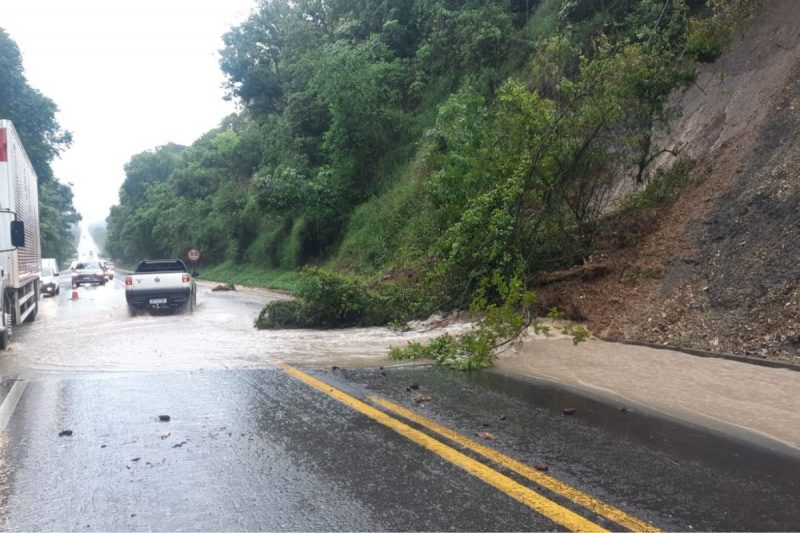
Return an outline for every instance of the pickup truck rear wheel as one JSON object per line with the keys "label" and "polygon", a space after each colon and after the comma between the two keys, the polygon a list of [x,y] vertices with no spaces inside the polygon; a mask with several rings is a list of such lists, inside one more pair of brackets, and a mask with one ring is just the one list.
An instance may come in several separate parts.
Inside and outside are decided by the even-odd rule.
{"label": "pickup truck rear wheel", "polygon": [[137,316],[138,312],[138,310],[136,307],[132,306],[128,306],[128,313],[130,317],[134,317]]}

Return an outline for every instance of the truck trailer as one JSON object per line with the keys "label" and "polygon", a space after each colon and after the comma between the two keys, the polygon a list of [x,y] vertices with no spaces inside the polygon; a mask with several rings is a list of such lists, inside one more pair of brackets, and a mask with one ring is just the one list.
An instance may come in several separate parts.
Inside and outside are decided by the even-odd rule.
{"label": "truck trailer", "polygon": [[38,182],[36,174],[16,131],[11,121],[0,119],[0,281],[2,308],[0,327],[0,349],[6,349],[12,325],[34,320],[38,311],[40,292],[41,253],[38,202]]}

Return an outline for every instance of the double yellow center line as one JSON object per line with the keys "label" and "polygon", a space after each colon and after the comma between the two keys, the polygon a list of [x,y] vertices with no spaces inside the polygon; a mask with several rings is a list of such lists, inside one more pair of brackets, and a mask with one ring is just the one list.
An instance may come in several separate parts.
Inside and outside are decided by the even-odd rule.
{"label": "double yellow center line", "polygon": [[[372,406],[339,390],[324,382],[288,365],[281,365],[285,372],[396,432],[482,480],[556,523],[572,531],[606,531],[605,529],[561,505],[445,444]],[[458,444],[486,458],[571,501],[632,531],[659,531],[655,526],[631,516],[584,493],[497,451],[423,417],[389,401],[371,396],[370,401]]]}

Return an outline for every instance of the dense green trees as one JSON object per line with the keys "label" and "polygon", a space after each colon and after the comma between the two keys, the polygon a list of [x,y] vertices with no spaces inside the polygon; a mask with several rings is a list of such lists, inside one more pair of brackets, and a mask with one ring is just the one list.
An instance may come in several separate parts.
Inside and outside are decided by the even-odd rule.
{"label": "dense green trees", "polygon": [[[518,286],[511,280],[528,280],[542,270],[571,266],[590,254],[611,184],[623,178],[646,185],[656,156],[674,147],[656,143],[674,115],[667,103],[671,92],[694,80],[694,60],[730,36],[735,13],[751,13],[755,0],[607,0],[506,0],[284,1],[262,1],[253,16],[225,36],[221,62],[230,96],[242,104],[240,113],[187,148],[165,147],[132,158],[120,202],[109,219],[109,250],[130,262],[148,255],[180,255],[188,245],[203,247],[210,262],[232,261],[285,269],[322,262],[336,269],[403,280],[423,287],[428,303],[406,302],[409,309],[467,306],[477,298],[487,306],[506,297],[500,287]],[[365,294],[385,294],[373,286],[364,286]],[[330,286],[357,287],[343,278]],[[347,323],[359,321],[351,312]]]}
{"label": "dense green trees", "polygon": [[55,179],[50,163],[71,144],[71,135],[60,127],[55,117],[57,107],[54,102],[29,85],[24,74],[22,60],[18,47],[5,31],[0,28],[0,118],[10,119],[14,124],[37,174],[39,182],[39,204],[42,253],[44,257],[55,257],[62,263],[73,255],[75,248],[75,240],[70,227],[80,222],[80,215],[75,211],[71,186],[62,184]]}

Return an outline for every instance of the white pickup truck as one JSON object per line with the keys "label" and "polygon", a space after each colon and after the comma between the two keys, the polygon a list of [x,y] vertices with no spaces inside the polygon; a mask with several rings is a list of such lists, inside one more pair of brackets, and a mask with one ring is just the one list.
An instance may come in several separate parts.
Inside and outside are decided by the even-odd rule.
{"label": "white pickup truck", "polygon": [[135,316],[140,310],[151,309],[162,309],[166,308],[180,309],[192,314],[196,306],[196,284],[192,275],[187,268],[183,261],[175,259],[164,259],[160,260],[145,260],[140,262],[136,270],[125,277],[125,293],[130,315]]}

